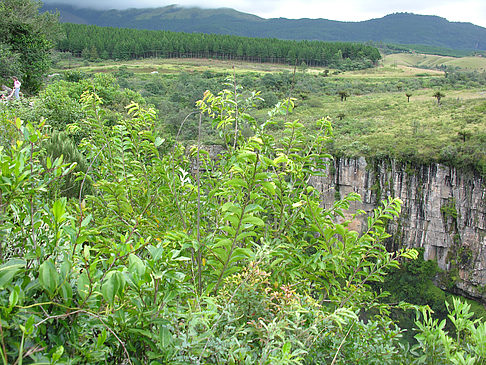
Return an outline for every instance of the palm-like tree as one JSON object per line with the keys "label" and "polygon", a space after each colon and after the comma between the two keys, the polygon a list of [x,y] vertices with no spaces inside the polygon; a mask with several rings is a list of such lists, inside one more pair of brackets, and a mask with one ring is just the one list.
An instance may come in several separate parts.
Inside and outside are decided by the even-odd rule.
{"label": "palm-like tree", "polygon": [[348,92],[344,91],[339,91],[338,94],[340,97],[341,102],[346,101],[347,97],[349,96]]}
{"label": "palm-like tree", "polygon": [[440,91],[436,91],[433,95],[437,100],[439,106],[441,103],[441,99],[446,96],[444,95],[446,94],[444,94]]}

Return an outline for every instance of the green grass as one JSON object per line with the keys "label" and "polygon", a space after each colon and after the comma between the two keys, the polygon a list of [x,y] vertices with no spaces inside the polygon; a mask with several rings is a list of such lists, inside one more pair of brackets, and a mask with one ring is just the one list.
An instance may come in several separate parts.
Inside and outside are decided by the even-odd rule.
{"label": "green grass", "polygon": [[392,54],[385,56],[383,62],[385,66],[402,66],[422,68],[435,68],[445,66],[467,71],[486,71],[486,57],[472,56],[459,58],[455,57],[432,55],[418,54],[398,53],[396,54]]}
{"label": "green grass", "polygon": [[433,55],[437,55],[457,57],[464,57],[472,55],[474,53],[470,50],[462,50],[452,49],[443,47],[420,45],[415,44],[407,45],[388,44],[384,46],[383,50],[388,53],[411,52],[427,54]]}
{"label": "green grass", "polygon": [[[380,158],[388,156],[404,161],[414,161],[420,163],[438,162],[475,169],[486,175],[486,88],[475,82],[458,83],[441,90],[446,95],[440,107],[433,95],[438,88],[430,88],[431,84],[444,81],[444,72],[435,70],[425,70],[407,66],[389,65],[372,69],[337,73],[332,69],[329,77],[322,77],[323,68],[309,68],[306,72],[309,77],[304,83],[298,79],[292,94],[297,99],[295,113],[291,118],[298,119],[309,125],[319,118],[329,116],[332,120],[335,132],[335,140],[332,148],[336,154],[353,157],[364,156]],[[151,103],[162,108],[167,106],[169,100],[174,110],[183,110],[174,103],[185,99],[185,109],[193,108],[194,104],[189,101],[201,97],[206,87],[217,93],[222,84],[213,82],[208,86],[203,86],[194,76],[207,72],[218,75],[222,79],[235,73],[240,81],[247,76],[255,83],[269,73],[294,72],[291,66],[225,61],[189,59],[153,59],[125,62],[109,61],[78,66],[80,70],[90,73],[97,72],[116,72],[123,65],[132,76],[124,79],[124,86],[137,90],[149,98]],[[450,59],[451,57],[400,54],[401,60],[411,63],[421,57],[429,62]],[[346,102],[341,102],[337,94],[340,89],[349,91],[351,95]],[[289,93],[270,89],[265,93],[272,92],[280,99]],[[261,109],[256,112],[258,119],[264,119],[268,109]],[[177,84],[177,74],[187,74],[183,84]],[[160,95],[151,93],[155,86],[162,90]],[[275,133],[278,138],[282,131],[275,127]],[[178,116],[172,116],[172,123],[177,123]],[[413,94],[407,103],[406,92]],[[170,92],[185,94],[171,97]],[[158,75],[151,75],[152,71],[158,71]],[[266,92],[256,85],[255,89]],[[164,111],[167,120],[169,111]],[[298,75],[302,75],[302,71],[297,70]],[[387,57],[385,64],[392,59]],[[61,69],[65,64],[58,65]]]}
{"label": "green grass", "polygon": [[[350,96],[346,102],[341,102],[337,96],[312,97],[308,100],[298,102],[294,117],[308,124],[317,117],[330,117],[333,122],[335,137],[333,147],[335,154],[353,157],[361,156],[378,157],[390,156],[405,161],[413,161],[421,163],[440,162],[461,165],[468,165],[486,173],[486,116],[483,110],[486,108],[486,94],[481,89],[471,90],[447,90],[440,106],[432,95],[434,91],[430,89],[414,91],[408,103],[404,92],[384,93],[376,93],[359,96]],[[462,140],[465,133],[466,141]]]}
{"label": "green grass", "polygon": [[[233,65],[236,73],[246,73],[250,72],[265,73],[269,73],[286,71],[293,72],[293,67],[286,65],[263,63],[257,63],[241,61],[184,58],[186,59],[146,59],[126,61],[120,61],[106,60],[99,62],[94,62],[82,61],[78,59],[70,60],[60,60],[52,71],[57,72],[72,68],[86,72],[111,72],[115,71],[121,66],[126,66],[128,71],[138,73],[150,73],[154,71],[161,73],[188,72],[203,72],[208,71],[216,73],[233,73]],[[325,68],[316,68],[309,69],[308,73],[314,73],[324,72]]]}
{"label": "green grass", "polygon": [[[131,71],[149,73],[153,71],[164,72],[198,71],[225,72],[231,72],[234,65],[237,73],[254,72],[262,73],[287,71],[292,72],[294,67],[288,65],[272,64],[263,64],[241,61],[202,59],[148,59],[125,61],[104,60],[100,62],[89,62],[74,58],[59,60],[52,72],[58,72],[70,68],[74,68],[89,72],[110,72],[122,65],[126,65]],[[465,57],[455,57],[421,54],[397,53],[384,56],[383,63],[384,67],[341,73],[342,77],[360,77],[372,75],[376,77],[414,77],[418,73],[425,73],[432,76],[439,76],[444,72],[432,69],[442,66],[446,66],[468,71],[486,71],[486,57],[473,56]],[[311,67],[306,72],[316,74],[324,72],[325,67]]]}
{"label": "green grass", "polygon": [[414,78],[421,74],[422,76],[439,77],[444,77],[444,71],[434,70],[429,70],[421,69],[417,67],[389,64],[385,64],[383,67],[379,67],[365,70],[351,71],[343,73],[340,77],[345,78],[377,78],[382,82],[384,78]]}

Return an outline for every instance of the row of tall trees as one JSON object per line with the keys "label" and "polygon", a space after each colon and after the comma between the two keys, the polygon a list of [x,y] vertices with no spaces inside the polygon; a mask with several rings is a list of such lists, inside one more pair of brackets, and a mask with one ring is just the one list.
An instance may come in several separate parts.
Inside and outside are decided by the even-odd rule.
{"label": "row of tall trees", "polygon": [[373,46],[363,44],[342,42],[298,41],[241,37],[237,36],[196,33],[183,33],[164,31],[155,31],[81,25],[67,23],[63,25],[66,33],[66,38],[57,43],[59,50],[71,52],[75,55],[90,58],[115,59],[130,59],[152,57],[174,58],[181,57],[234,59],[259,62],[286,63],[304,62],[310,66],[338,66],[343,63],[358,62],[361,68],[365,65],[370,66],[381,58],[379,51]]}

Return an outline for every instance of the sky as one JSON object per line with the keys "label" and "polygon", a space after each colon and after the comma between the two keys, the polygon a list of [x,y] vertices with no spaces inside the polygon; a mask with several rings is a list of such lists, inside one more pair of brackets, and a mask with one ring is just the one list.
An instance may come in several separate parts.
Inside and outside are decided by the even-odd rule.
{"label": "sky", "polygon": [[[359,21],[382,17],[385,15],[397,12],[407,12],[426,15],[437,15],[452,21],[469,22],[486,28],[486,0],[343,0],[339,1],[333,0],[209,0],[202,1],[198,0],[84,0],[81,7],[91,7],[99,9],[116,9],[161,7],[174,4],[182,6],[195,6],[205,8],[215,8],[226,7],[252,14],[265,18],[320,18],[343,21]],[[43,0],[47,4],[60,3],[75,5],[81,4],[78,0]]]}

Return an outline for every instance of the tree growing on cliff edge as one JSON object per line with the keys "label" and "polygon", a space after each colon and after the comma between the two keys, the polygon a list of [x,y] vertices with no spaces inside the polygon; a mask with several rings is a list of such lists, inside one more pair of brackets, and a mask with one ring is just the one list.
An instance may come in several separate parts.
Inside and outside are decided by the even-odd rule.
{"label": "tree growing on cliff edge", "polygon": [[5,80],[12,76],[18,76],[22,81],[24,90],[35,93],[40,89],[43,75],[47,72],[50,65],[50,57],[49,53],[55,42],[61,35],[57,14],[46,13],[39,13],[41,2],[33,0],[1,0],[0,5],[0,47],[4,51],[0,57],[0,77]]}

